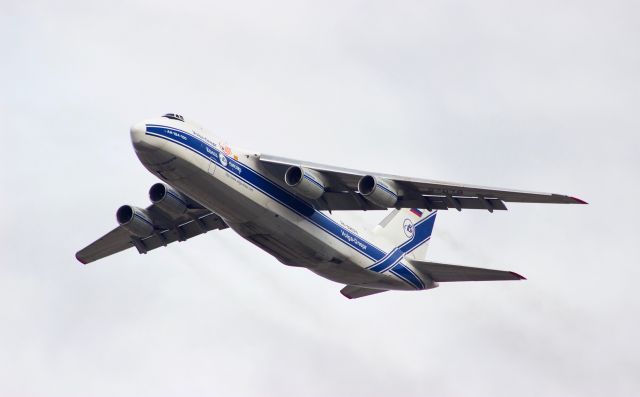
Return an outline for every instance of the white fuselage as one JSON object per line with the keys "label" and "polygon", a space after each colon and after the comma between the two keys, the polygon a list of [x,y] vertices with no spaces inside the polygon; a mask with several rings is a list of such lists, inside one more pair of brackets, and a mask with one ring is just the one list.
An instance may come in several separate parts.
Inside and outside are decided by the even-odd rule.
{"label": "white fuselage", "polygon": [[148,170],[221,217],[234,231],[272,255],[286,265],[304,267],[328,279],[344,284],[367,285],[374,288],[401,290],[412,290],[426,288],[420,277],[403,277],[387,272],[375,272],[366,268],[384,257],[394,247],[378,247],[353,229],[332,219],[328,214],[315,210],[304,200],[294,194],[262,167],[257,154],[238,152],[209,138],[202,129],[181,121],[160,118],[138,123],[131,128],[131,137],[135,150],[140,160]]}

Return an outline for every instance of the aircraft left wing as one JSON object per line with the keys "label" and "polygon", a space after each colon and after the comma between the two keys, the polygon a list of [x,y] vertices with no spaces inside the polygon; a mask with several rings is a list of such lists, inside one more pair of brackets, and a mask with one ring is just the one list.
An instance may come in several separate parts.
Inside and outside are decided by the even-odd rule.
{"label": "aircraft left wing", "polygon": [[384,210],[390,208],[424,208],[431,210],[464,209],[506,210],[505,202],[570,204],[587,204],[580,199],[566,195],[494,188],[449,182],[414,178],[378,173],[373,173],[262,154],[259,158],[262,164],[281,185],[308,200],[317,210]]}
{"label": "aircraft left wing", "polygon": [[[174,191],[162,184],[156,184],[152,189],[160,187],[164,188],[165,197],[174,198],[179,197],[185,205],[178,214],[173,207],[165,205],[161,202],[155,203],[143,210],[135,207],[123,206],[118,211],[129,211],[130,218],[138,220],[143,227],[138,232],[129,222],[125,222],[94,242],[76,253],[76,257],[81,263],[86,264],[130,248],[135,247],[139,253],[144,254],[159,247],[168,245],[176,241],[184,241],[212,230],[218,230],[228,228],[227,224],[219,216],[196,203],[192,200]],[[174,211],[170,211],[171,207]]]}

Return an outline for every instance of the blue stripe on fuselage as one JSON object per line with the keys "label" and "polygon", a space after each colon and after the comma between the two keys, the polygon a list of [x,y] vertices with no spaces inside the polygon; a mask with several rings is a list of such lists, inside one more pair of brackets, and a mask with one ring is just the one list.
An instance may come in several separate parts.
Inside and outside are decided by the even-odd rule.
{"label": "blue stripe on fuselage", "polygon": [[419,287],[416,289],[424,289],[424,284],[420,278],[409,268],[403,264],[399,263],[391,269],[391,273],[397,276],[410,284]]}
{"label": "blue stripe on fuselage", "polygon": [[[219,150],[211,145],[185,131],[170,127],[152,124],[147,124],[147,134],[173,142],[194,152],[208,159],[244,181],[271,198],[293,211],[304,217],[312,223],[343,243],[375,262],[385,257],[386,253],[379,248],[344,228],[327,216],[299,198],[246,165],[232,158],[227,158],[228,162],[226,166],[219,161]],[[398,263],[392,269],[400,268],[398,272],[393,273],[401,279],[417,289],[423,289],[424,285],[418,276],[402,264]],[[409,277],[405,274],[414,275]]]}

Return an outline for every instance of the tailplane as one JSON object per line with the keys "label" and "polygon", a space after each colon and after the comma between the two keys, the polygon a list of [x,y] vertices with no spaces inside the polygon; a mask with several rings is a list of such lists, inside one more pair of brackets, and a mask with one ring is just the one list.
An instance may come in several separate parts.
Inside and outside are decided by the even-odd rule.
{"label": "tailplane", "polygon": [[[396,209],[386,216],[373,231],[374,242],[389,253],[366,269],[380,273],[388,271],[411,284],[417,289],[428,289],[437,287],[440,282],[509,280],[524,280],[524,277],[514,272],[430,262],[424,260],[435,222],[436,212],[416,209]],[[340,292],[349,299],[359,298],[387,291],[383,289],[369,288],[365,285],[347,285]],[[406,259],[404,264],[400,262]]]}
{"label": "tailplane", "polygon": [[514,272],[482,268],[471,267],[424,261],[410,260],[410,262],[417,271],[435,282],[449,282],[472,281],[489,281],[512,280],[525,280],[526,278]]}
{"label": "tailplane", "polygon": [[349,299],[353,299],[388,291],[383,289],[375,289],[363,287],[355,285],[347,285],[340,291],[342,295]]}

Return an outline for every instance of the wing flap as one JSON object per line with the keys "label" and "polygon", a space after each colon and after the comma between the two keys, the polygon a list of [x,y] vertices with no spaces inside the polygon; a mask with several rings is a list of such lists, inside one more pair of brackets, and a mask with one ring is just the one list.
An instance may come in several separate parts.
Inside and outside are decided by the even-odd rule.
{"label": "wing flap", "polygon": [[411,260],[409,261],[417,271],[427,276],[436,282],[482,281],[517,280],[524,280],[524,277],[514,272],[482,268],[455,265],[433,262]]}
{"label": "wing flap", "polygon": [[479,209],[492,211],[497,210],[508,210],[502,200],[494,198],[466,197],[426,196],[427,195],[414,198],[403,198],[399,199],[398,204],[399,208],[425,208],[429,210],[468,209]]}
{"label": "wing flap", "polygon": [[[212,230],[221,229],[228,227],[220,217],[213,213],[211,213],[202,217],[185,223],[170,229],[165,230],[161,232],[153,234],[146,238],[139,240],[142,246],[138,246],[140,251],[149,251],[172,243],[178,241],[185,241],[189,239]],[[132,244],[136,245],[136,241],[132,241]]]}

